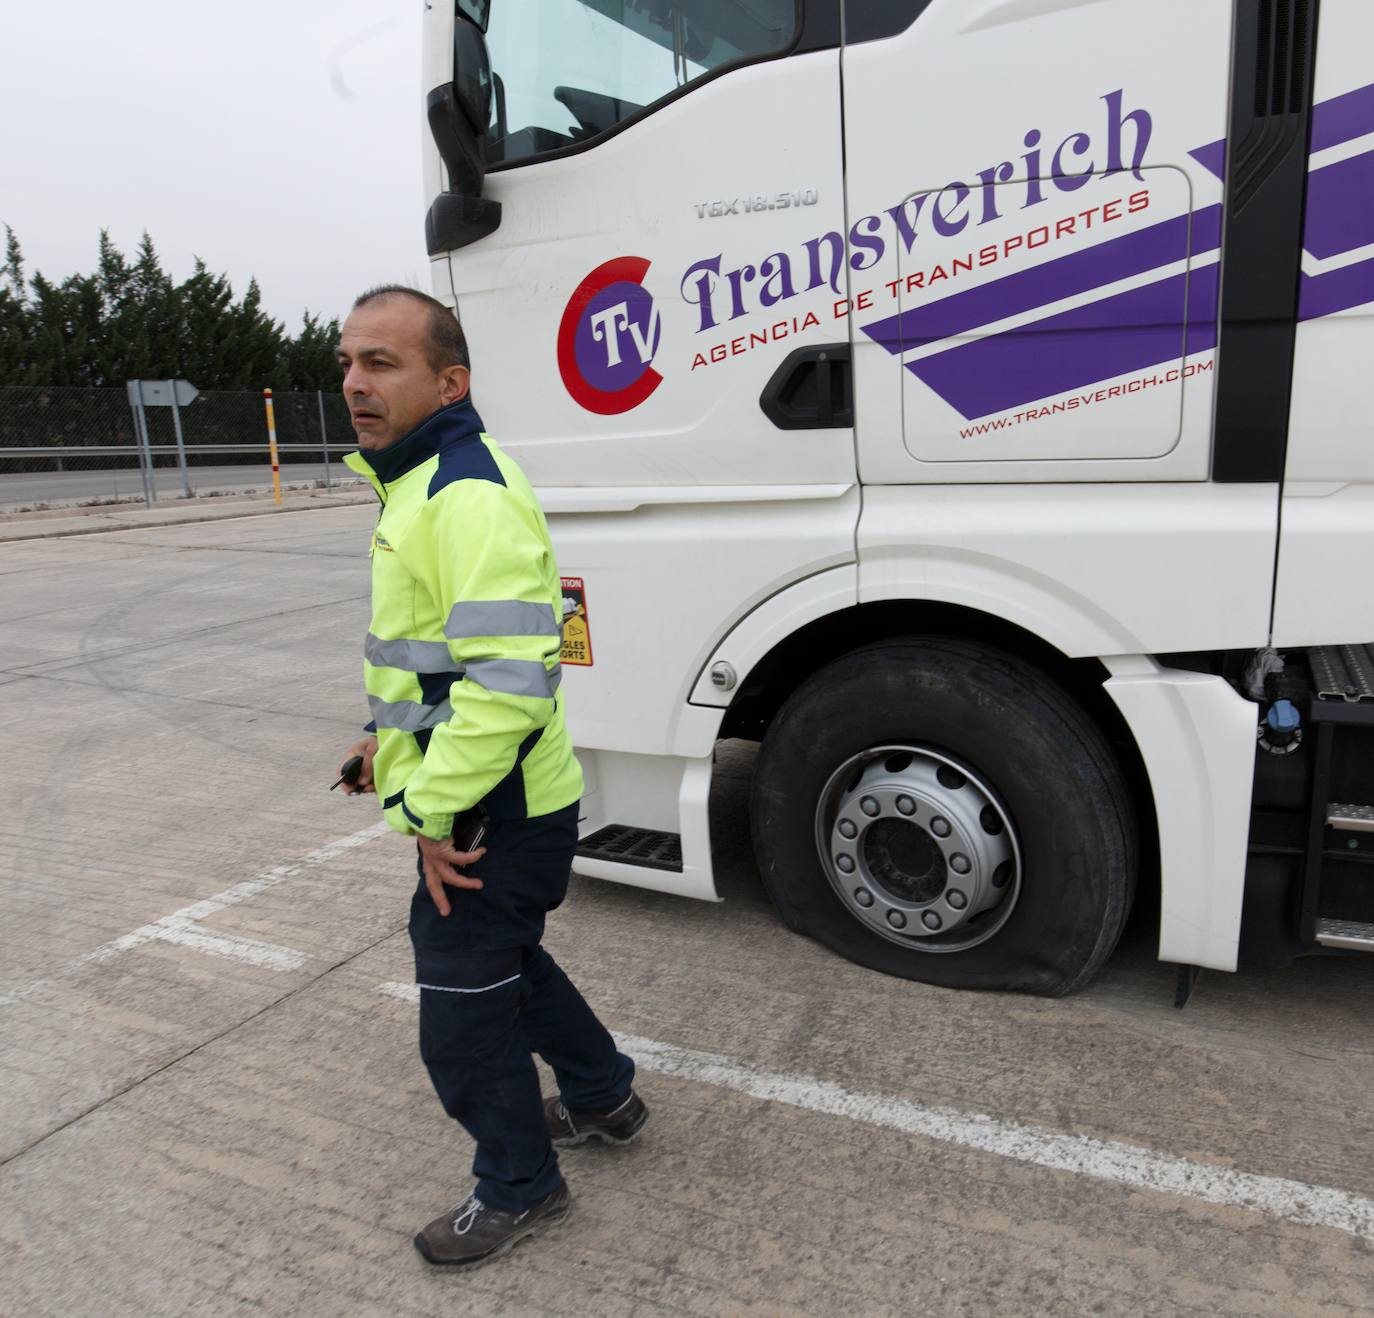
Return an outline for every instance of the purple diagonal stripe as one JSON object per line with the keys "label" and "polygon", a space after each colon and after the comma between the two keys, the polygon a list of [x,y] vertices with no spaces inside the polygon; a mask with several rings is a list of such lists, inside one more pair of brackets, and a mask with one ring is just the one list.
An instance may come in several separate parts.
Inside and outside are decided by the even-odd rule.
{"label": "purple diagonal stripe", "polygon": [[1303,246],[1310,252],[1322,259],[1374,242],[1374,152],[1367,152],[1313,171],[1308,176]]}
{"label": "purple diagonal stripe", "polygon": [[1221,206],[1212,205],[1042,264],[860,327],[873,339],[895,354],[1072,296],[1183,259],[1189,255],[1189,220],[1193,225],[1191,247],[1193,254],[1208,252],[1219,246]]}
{"label": "purple diagonal stripe", "polygon": [[1313,110],[1310,148],[1313,152],[1374,132],[1374,84],[1369,84],[1315,105]]}
{"label": "purple diagonal stripe", "polygon": [[1300,283],[1298,316],[1300,320],[1313,319],[1374,302],[1374,257],[1318,276],[1302,276]]}
{"label": "purple diagonal stripe", "polygon": [[1198,148],[1190,150],[1189,154],[1219,179],[1225,180],[1226,139],[1222,138]]}
{"label": "purple diagonal stripe", "polygon": [[1017,329],[969,342],[907,365],[908,369],[969,420],[1057,395],[1138,370],[1170,362],[1215,346],[1218,266],[1214,264],[1184,275],[1180,274]]}

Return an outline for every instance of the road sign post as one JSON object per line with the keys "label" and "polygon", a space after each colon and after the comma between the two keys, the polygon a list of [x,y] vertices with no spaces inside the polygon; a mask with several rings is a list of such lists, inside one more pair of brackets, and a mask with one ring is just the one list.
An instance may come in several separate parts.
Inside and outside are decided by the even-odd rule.
{"label": "road sign post", "polygon": [[184,497],[191,498],[192,490],[190,483],[184,440],[178,403],[174,393],[171,406],[177,450],[178,463],[181,473]]}
{"label": "road sign post", "polygon": [[141,381],[129,381],[127,387],[133,419],[135,436],[138,449],[140,474],[146,506],[151,507],[155,499],[152,472],[151,449],[147,428],[147,420],[143,402]]}
{"label": "road sign post", "polygon": [[127,392],[134,415],[135,429],[140,449],[140,460],[146,504],[151,507],[156,496],[152,449],[148,426],[146,408],[150,406],[166,406],[172,409],[178,460],[185,496],[192,494],[179,407],[190,405],[199,395],[199,389],[186,380],[132,380],[127,383]]}

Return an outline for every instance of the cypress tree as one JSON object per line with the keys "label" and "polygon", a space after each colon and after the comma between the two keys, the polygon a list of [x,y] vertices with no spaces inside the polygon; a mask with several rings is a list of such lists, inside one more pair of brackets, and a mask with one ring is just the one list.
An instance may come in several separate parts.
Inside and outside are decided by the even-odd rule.
{"label": "cypress tree", "polygon": [[335,349],[339,339],[340,327],[337,318],[324,323],[307,310],[304,315],[303,325],[300,333],[290,344],[288,358],[293,388],[300,390],[337,390],[341,383],[341,374],[338,366]]}
{"label": "cypress tree", "polygon": [[0,268],[0,385],[23,385],[120,387],[131,378],[189,378],[203,390],[335,390],[340,382],[334,352],[340,325],[305,312],[300,331],[294,338],[264,310],[259,283],[251,278],[243,297],[236,300],[228,277],[215,273],[197,256],[191,276],[177,284],[162,267],[152,236],[144,232],[131,262],[102,229],[95,271],[55,282],[38,273],[28,276],[17,236],[5,226],[5,263]]}
{"label": "cypress tree", "polygon": [[73,305],[75,300],[70,286],[75,276],[60,285],[53,283],[37,272],[30,281],[35,383],[55,386],[82,385],[90,382],[80,378],[80,370],[74,368],[70,348],[74,333]]}
{"label": "cypress tree", "polygon": [[29,384],[38,383],[36,367],[31,340],[33,331],[31,311],[28,305],[21,250],[16,235],[7,224],[5,230],[6,241],[5,262],[0,272],[0,383]]}

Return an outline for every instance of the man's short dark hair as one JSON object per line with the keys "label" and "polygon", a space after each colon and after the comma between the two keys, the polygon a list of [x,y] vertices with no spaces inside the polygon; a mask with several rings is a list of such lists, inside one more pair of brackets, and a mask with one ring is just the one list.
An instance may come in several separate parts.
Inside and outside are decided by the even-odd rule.
{"label": "man's short dark hair", "polygon": [[437,372],[453,365],[470,366],[467,344],[459,319],[453,310],[433,297],[417,289],[397,284],[385,284],[368,289],[358,296],[353,305],[354,311],[374,302],[398,296],[412,299],[424,305],[429,310],[427,355],[432,368]]}

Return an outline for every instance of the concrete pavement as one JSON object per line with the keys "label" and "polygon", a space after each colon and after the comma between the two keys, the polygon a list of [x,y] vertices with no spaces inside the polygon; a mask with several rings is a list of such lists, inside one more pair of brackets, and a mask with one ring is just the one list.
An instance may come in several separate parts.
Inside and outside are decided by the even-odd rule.
{"label": "concrete pavement", "polygon": [[[585,1146],[563,1158],[577,1204],[570,1223],[479,1272],[458,1277],[427,1272],[408,1244],[414,1229],[467,1190],[470,1146],[437,1107],[418,1059],[404,922],[412,875],[406,843],[375,829],[375,804],[329,794],[335,764],[364,717],[357,658],[366,619],[366,506],[0,545],[0,678],[11,767],[0,847],[0,1288],[13,1314],[608,1314],[1365,1313],[1374,1280],[1373,962],[1362,958],[1309,961],[1281,974],[1205,975],[1186,1012],[1171,1009],[1172,978],[1139,928],[1088,992],[1064,1002],[949,992],[869,974],[784,931],[766,902],[750,859],[746,816],[752,748],[724,746],[711,810],[722,905],[709,905],[578,879],[547,940],[613,1028],[646,1041],[640,1085],[654,1115],[641,1143],[624,1151]],[[1208,1187],[1245,1186],[1251,1202],[1217,1202]],[[1138,1165],[1113,1179],[1123,1145]]]}

